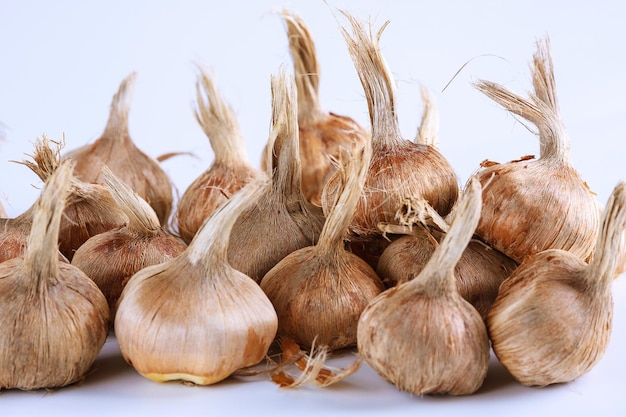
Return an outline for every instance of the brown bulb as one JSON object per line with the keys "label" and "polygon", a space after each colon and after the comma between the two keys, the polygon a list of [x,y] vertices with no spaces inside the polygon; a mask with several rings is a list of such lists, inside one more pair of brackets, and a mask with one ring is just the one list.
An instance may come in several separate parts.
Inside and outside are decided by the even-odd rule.
{"label": "brown bulb", "polygon": [[330,350],[338,349],[356,345],[357,324],[360,315],[371,299],[380,293],[384,287],[374,270],[363,260],[345,249],[344,239],[356,205],[360,197],[370,157],[370,149],[367,143],[361,155],[349,156],[350,160],[336,174],[342,176],[342,192],[328,216],[316,245],[296,250],[285,257],[264,276],[260,285],[276,309],[279,326],[278,335],[292,340],[309,349],[315,346],[323,346]]}
{"label": "brown bulb", "polygon": [[131,278],[122,292],[115,318],[115,332],[123,357],[142,375],[154,381],[182,380],[201,385],[214,384],[226,378],[239,369],[255,365],[263,359],[275,337],[277,328],[277,317],[272,305],[258,285],[249,277],[231,267],[227,261],[228,242],[230,229],[242,210],[256,201],[259,193],[265,191],[260,179],[251,182],[217,210],[203,225],[185,251],[171,261],[144,268]]}
{"label": "brown bulb", "polygon": [[[396,211],[406,197],[424,198],[441,216],[447,215],[455,203],[459,189],[456,173],[444,156],[433,146],[404,139],[401,135],[396,110],[394,81],[381,52],[379,41],[386,24],[375,35],[360,22],[346,13],[346,15],[352,26],[352,36],[346,29],[342,28],[343,33],[366,96],[370,116],[371,130],[372,157],[362,197],[357,206],[351,226],[351,240],[357,242],[368,242],[381,239],[381,234],[377,227],[380,222],[393,222]],[[330,201],[334,200],[333,195],[337,193],[337,187],[330,178],[326,192]],[[323,197],[322,205],[326,213],[326,204]],[[381,254],[373,254],[374,259]],[[384,250],[384,245],[378,245]]]}
{"label": "brown bulb", "polygon": [[[457,287],[460,295],[475,307],[484,319],[498,293],[499,286],[517,268],[517,263],[500,252],[475,239],[471,239],[455,267],[454,274],[457,281]],[[431,257],[445,234],[437,230],[428,230],[419,226],[414,226],[413,230],[391,242],[382,254],[378,263],[377,272],[387,287],[391,287],[409,281],[419,274]]]}
{"label": "brown bulb", "polygon": [[626,227],[626,183],[620,182],[613,190],[603,214],[593,258],[589,265],[571,252],[558,249],[550,249],[528,256],[516,270],[501,286],[500,291],[488,315],[487,322],[494,352],[502,364],[520,383],[530,386],[545,386],[551,384],[569,382],[585,374],[597,364],[607,348],[612,330],[613,302],[611,288],[620,250],[620,236]]}
{"label": "brown bulb", "polygon": [[145,200],[152,206],[158,217],[161,224],[167,225],[173,204],[172,185],[168,176],[156,161],[147,155],[135,145],[129,133],[128,118],[131,100],[137,73],[132,73],[122,81],[112,101],[108,122],[101,136],[94,142],[75,149],[67,153],[64,157],[73,159],[76,163],[74,174],[78,179],[87,183],[103,183],[103,178],[100,169],[103,164],[107,165],[115,174],[119,178],[126,183]]}
{"label": "brown bulb", "polygon": [[215,158],[210,167],[191,183],[182,195],[177,208],[177,220],[180,236],[186,243],[190,242],[197,231],[208,217],[242,187],[260,174],[248,161],[245,151],[245,145],[234,110],[219,93],[214,78],[205,70],[201,69],[196,84],[197,100],[196,119],[209,139]]}
{"label": "brown bulb", "polygon": [[260,282],[264,275],[282,259],[293,251],[316,243],[324,221],[321,209],[308,202],[302,193],[296,106],[293,79],[287,80],[286,75],[282,73],[271,78],[272,104],[272,120],[268,148],[274,150],[265,154],[270,161],[269,182],[265,184],[265,191],[256,203],[244,210],[232,228],[228,253],[229,261],[234,268],[253,278],[256,282]]}
{"label": "brown bulb", "polygon": [[106,187],[119,206],[125,213],[129,220],[125,226],[104,232],[89,238],[74,254],[72,264],[87,274],[99,287],[107,299],[112,316],[114,316],[117,302],[124,287],[132,275],[147,266],[162,263],[179,255],[187,246],[182,241],[163,230],[153,209],[140,197],[116,177],[108,167],[103,166],[103,176]]}
{"label": "brown bulb", "polygon": [[477,84],[477,88],[509,111],[526,119],[537,127],[540,144],[540,157],[536,159],[526,157],[503,164],[483,163],[483,169],[475,174],[483,186],[483,206],[482,215],[476,233],[485,242],[518,262],[522,262],[526,256],[548,249],[561,249],[570,251],[585,261],[591,258],[599,226],[600,210],[595,196],[572,165],[570,153],[570,142],[559,114],[553,68],[548,39],[538,43],[533,62],[533,80],[534,90],[529,99],[523,98],[492,82],[482,81]]}
{"label": "brown bulb", "polygon": [[32,224],[24,256],[0,263],[0,305],[3,311],[0,315],[0,377],[0,389],[15,389],[28,390],[63,387],[85,378],[106,340],[109,322],[109,312],[105,298],[96,285],[79,269],[59,260],[57,246],[60,221],[70,186],[72,165],[68,160],[49,179],[35,204]]}
{"label": "brown bulb", "polygon": [[[106,188],[101,184],[91,184],[72,178],[70,191],[61,220],[59,234],[59,250],[70,262],[76,250],[89,238],[101,233],[124,225],[127,220],[126,214],[121,210]],[[56,170],[61,162],[61,150],[64,143],[51,141],[45,135],[38,139],[35,145],[35,151],[32,156],[33,161],[22,161],[21,163],[27,166],[33,171],[45,182]],[[21,216],[27,218],[32,215],[27,212]]]}
{"label": "brown bulb", "polygon": [[315,44],[309,29],[303,19],[294,13],[284,10],[281,15],[286,27],[290,53],[293,61],[297,94],[299,141],[302,172],[302,187],[305,198],[316,206],[320,206],[323,187],[336,169],[333,160],[337,160],[341,153],[350,152],[354,154],[369,140],[369,131],[350,117],[326,111],[321,107],[319,91],[320,71]]}
{"label": "brown bulb", "polygon": [[370,302],[359,320],[357,337],[359,353],[374,370],[401,390],[417,395],[432,394],[464,395],[473,393],[480,388],[486,376],[490,354],[490,350],[486,327],[479,313],[458,292],[454,269],[471,238],[480,215],[481,195],[481,186],[475,179],[461,197],[450,229],[418,276],[409,281],[386,290]]}

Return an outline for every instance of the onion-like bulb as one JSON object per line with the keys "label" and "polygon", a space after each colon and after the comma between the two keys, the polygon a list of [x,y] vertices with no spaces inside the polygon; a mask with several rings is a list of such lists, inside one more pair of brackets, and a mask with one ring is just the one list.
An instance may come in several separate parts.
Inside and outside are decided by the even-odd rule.
{"label": "onion-like bulb", "polygon": [[[401,135],[396,111],[395,88],[391,73],[382,55],[379,41],[386,24],[374,35],[364,27],[364,23],[344,12],[352,26],[352,36],[342,27],[342,31],[366,96],[371,124],[372,157],[362,197],[357,207],[351,227],[354,240],[366,240],[379,235],[378,223],[393,221],[396,211],[406,197],[424,198],[441,216],[446,216],[452,208],[457,198],[459,187],[456,173],[450,164],[436,147],[404,139]],[[336,192],[332,179],[327,192],[331,195]]]}
{"label": "onion-like bulb", "polygon": [[227,261],[229,232],[235,220],[245,208],[257,201],[258,195],[265,189],[258,178],[239,191],[207,220],[183,253],[173,260],[141,270],[130,279],[122,293],[115,318],[115,332],[123,357],[142,375],[154,381],[183,380],[202,386],[222,381],[237,370],[254,365],[263,359],[276,335],[277,317],[271,303],[258,285],[249,277],[231,267]]}
{"label": "onion-like bulb", "polygon": [[297,106],[295,99],[293,80],[282,73],[271,77],[272,109],[271,131],[268,140],[267,148],[274,151],[265,153],[270,168],[268,172],[270,180],[265,186],[265,191],[256,203],[245,210],[237,220],[232,229],[228,254],[230,265],[252,278],[259,283],[264,275],[282,259],[293,251],[316,243],[324,222],[323,215],[320,208],[309,203],[303,195],[301,184],[301,170],[297,122]]}
{"label": "onion-like bulb", "polygon": [[341,153],[350,152],[356,154],[365,142],[369,141],[369,132],[352,118],[323,110],[320,102],[319,89],[320,71],[315,44],[309,28],[301,17],[292,12],[284,10],[281,15],[286,27],[290,51],[293,62],[297,94],[299,140],[302,171],[302,187],[304,196],[313,204],[320,206],[323,188],[336,169],[332,161],[338,159]]}
{"label": "onion-like bulb", "polygon": [[612,330],[613,302],[611,289],[617,264],[620,247],[620,236],[626,228],[626,183],[620,182],[614,189],[604,210],[593,258],[589,265],[571,252],[558,249],[550,249],[529,256],[500,287],[500,291],[488,315],[487,322],[494,352],[506,369],[523,385],[541,386],[572,381],[589,371],[601,358],[607,348]]}
{"label": "onion-like bulb", "polygon": [[385,288],[373,269],[362,259],[345,249],[344,239],[357,203],[360,197],[370,157],[370,148],[366,143],[361,155],[350,155],[347,162],[342,161],[336,175],[341,175],[342,191],[327,218],[316,245],[296,250],[281,260],[265,275],[260,284],[277,311],[280,337],[286,337],[305,347],[324,346],[330,350],[338,349],[356,345],[356,335],[358,319],[369,301]]}
{"label": "onion-like bulb", "polygon": [[[124,225],[127,219],[126,215],[118,206],[104,186],[100,184],[90,184],[80,181],[73,177],[60,225],[58,249],[67,260],[71,261],[75,251],[89,238],[98,234]],[[14,219],[0,220],[0,226],[4,222],[3,230],[0,235],[4,235],[6,244],[0,245],[0,260],[20,256],[25,248],[34,213],[34,205]],[[64,142],[54,142],[44,135],[35,142],[35,151],[31,156],[34,161],[24,161],[20,162],[37,174],[45,184],[61,164],[60,152]]]}
{"label": "onion-like bulb", "polygon": [[526,119],[537,127],[540,144],[540,156],[537,160],[526,158],[501,164],[483,163],[484,168],[475,174],[483,186],[483,205],[482,214],[476,233],[485,242],[518,262],[522,262],[526,256],[548,249],[561,249],[570,251],[583,260],[588,260],[592,255],[598,231],[601,211],[595,196],[572,165],[570,154],[570,141],[560,117],[556,93],[553,67],[548,38],[543,42],[538,41],[533,60],[533,80],[534,92],[526,99],[493,82],[481,81],[476,85],[479,90],[509,111]]}
{"label": "onion-like bulb", "polygon": [[59,167],[46,184],[35,204],[32,226],[24,256],[0,263],[0,356],[0,389],[14,389],[28,390],[61,387],[84,379],[106,340],[109,323],[109,310],[104,296],[93,281],[77,268],[65,262],[59,262],[57,246],[60,221],[70,186],[72,164],[68,161]]}
{"label": "onion-like bulb", "polygon": [[472,235],[480,215],[481,187],[477,180],[473,180],[461,198],[449,231],[419,275],[412,280],[388,289],[371,301],[359,319],[357,336],[359,353],[374,370],[401,390],[417,395],[430,394],[445,394],[458,395],[471,394],[480,388],[486,376],[490,354],[489,342],[485,323],[474,307],[461,297],[458,292],[454,270]]}
{"label": "onion-like bulb", "polygon": [[197,231],[206,219],[221,205],[246,184],[260,174],[248,161],[245,151],[245,145],[234,110],[218,91],[214,78],[208,71],[201,68],[196,84],[197,106],[195,113],[196,118],[209,140],[214,153],[214,160],[208,169],[192,182],[180,198],[177,209],[177,223],[180,236],[186,243],[190,242]]}
{"label": "onion-like bulb", "polygon": [[[376,271],[387,287],[392,287],[406,282],[417,276],[428,262],[439,244],[449,229],[449,225],[426,203],[413,200],[403,207],[398,225],[380,225],[384,231],[394,233],[396,237],[383,252],[379,260]],[[455,267],[454,273],[460,295],[474,306],[484,319],[497,295],[500,284],[509,277],[518,265],[515,261],[477,239],[472,237]],[[429,221],[434,216],[433,221]]]}
{"label": "onion-like bulb", "polygon": [[100,169],[103,164],[107,165],[115,174],[119,178],[128,185],[153,207],[161,224],[167,225],[173,204],[172,184],[167,174],[160,166],[157,161],[150,157],[137,147],[131,138],[129,131],[128,119],[131,100],[137,74],[133,72],[122,81],[112,101],[108,121],[101,136],[94,142],[75,149],[67,153],[64,158],[72,158],[76,163],[74,174],[78,179],[88,183],[102,183],[103,179]]}
{"label": "onion-like bulb", "polygon": [[152,207],[115,176],[107,166],[102,167],[105,186],[129,220],[125,226],[107,231],[91,237],[75,252],[71,263],[87,274],[100,287],[107,300],[113,317],[117,302],[124,287],[132,275],[145,267],[167,261],[176,257],[188,246],[179,239],[165,232],[161,226]]}

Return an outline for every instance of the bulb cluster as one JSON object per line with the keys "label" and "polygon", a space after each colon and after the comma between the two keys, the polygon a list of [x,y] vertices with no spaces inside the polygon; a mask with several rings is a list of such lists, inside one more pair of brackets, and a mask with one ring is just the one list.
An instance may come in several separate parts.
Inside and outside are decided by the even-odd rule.
{"label": "bulb cluster", "polygon": [[[588,372],[602,357],[612,332],[612,279],[626,268],[626,183],[618,183],[603,210],[572,164],[569,139],[560,118],[549,40],[539,41],[532,62],[532,89],[527,98],[491,81],[477,81],[476,88],[505,109],[536,126],[541,155],[504,163],[484,162],[462,188],[454,169],[438,148],[438,115],[432,98],[423,87],[424,113],[415,140],[401,137],[395,103],[395,84],[379,45],[386,23],[377,32],[346,12],[342,33],[364,92],[370,116],[369,130],[350,118],[322,110],[319,95],[319,68],[312,36],[302,18],[286,10],[280,15],[285,25],[295,72],[293,77],[282,70],[269,79],[272,98],[270,129],[259,170],[249,163],[235,113],[219,92],[213,74],[199,66],[195,116],[214,150],[215,160],[185,191],[174,206],[171,181],[156,161],[135,146],[128,133],[128,114],[135,73],[124,79],[113,99],[106,129],[94,143],[61,154],[62,143],[39,138],[31,161],[21,161],[45,182],[37,202],[20,216],[9,220],[0,208],[0,364],[16,363],[0,367],[0,388],[31,389],[61,387],[85,378],[109,332],[113,331],[125,361],[141,375],[158,382],[175,380],[202,385],[215,384],[243,369],[258,365],[274,347],[301,365],[300,347],[310,352],[352,349],[387,381],[412,394],[466,395],[476,392],[485,380],[491,350],[516,380],[525,385],[542,386],[570,381]],[[272,379],[284,386],[298,385],[276,368]],[[311,379],[325,385],[340,379],[315,374]]]}

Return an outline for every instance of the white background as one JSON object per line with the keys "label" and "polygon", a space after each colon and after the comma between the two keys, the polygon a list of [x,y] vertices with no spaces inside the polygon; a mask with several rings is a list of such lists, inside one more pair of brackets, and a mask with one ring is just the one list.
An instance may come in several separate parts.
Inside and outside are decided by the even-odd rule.
{"label": "white background", "polygon": [[[522,94],[530,88],[529,64],[537,39],[550,35],[562,116],[570,136],[573,163],[604,205],[615,184],[626,177],[623,161],[626,156],[626,66],[624,8],[621,2],[555,1],[528,0],[523,2],[479,1],[330,1],[196,1],[29,1],[3,0],[0,4],[0,194],[0,201],[12,218],[30,206],[38,194],[39,179],[25,167],[8,161],[25,159],[35,139],[43,133],[56,140],[65,135],[67,151],[99,138],[107,120],[110,101],[122,79],[135,70],[138,78],[130,115],[130,134],[137,145],[153,157],[170,152],[192,152],[196,157],[180,156],[162,163],[180,192],[212,163],[210,144],[193,118],[195,63],[212,67],[221,91],[237,111],[250,159],[257,166],[268,133],[270,112],[269,77],[283,64],[292,69],[284,28],[276,12],[286,6],[306,19],[316,43],[321,72],[321,99],[324,109],[352,117],[366,126],[369,122],[364,95],[332,11],[339,7],[378,25],[391,20],[381,40],[382,50],[397,81],[397,107],[402,133],[412,139],[421,118],[420,83],[432,90],[440,112],[440,149],[456,169],[463,184],[484,158],[502,162],[538,152],[538,139],[520,123],[470,85],[481,78],[499,82]],[[204,415],[308,411],[317,415],[428,413],[434,415],[505,413],[509,415],[549,415],[596,410],[608,416],[626,414],[623,377],[626,366],[626,288],[623,277],[614,283],[615,317],[613,338],[604,359],[588,374],[573,383],[544,389],[523,389],[494,361],[484,387],[474,396],[459,398],[437,397],[414,398],[398,392],[366,367],[335,388],[283,391],[265,380],[246,381],[235,379],[207,388],[152,383],[135,374],[121,359],[113,338],[107,343],[95,372],[81,385],[49,393],[0,392],[0,410],[19,410],[25,414],[42,408],[47,413],[121,415],[126,411],[163,415],[182,414],[186,408],[198,409]]]}

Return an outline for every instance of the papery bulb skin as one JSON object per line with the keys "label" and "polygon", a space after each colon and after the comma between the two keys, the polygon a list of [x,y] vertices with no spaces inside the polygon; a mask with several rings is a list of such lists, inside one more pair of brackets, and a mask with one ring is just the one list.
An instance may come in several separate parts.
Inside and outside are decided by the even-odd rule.
{"label": "papery bulb skin", "polygon": [[161,224],[167,224],[171,213],[173,202],[172,184],[170,178],[157,161],[138,148],[130,136],[128,121],[131,100],[137,74],[133,72],[122,81],[117,92],[113,97],[108,121],[102,134],[95,142],[71,150],[63,158],[75,160],[76,165],[74,174],[76,178],[86,183],[102,183],[101,165],[106,165],[123,181],[128,185],[153,207]]}
{"label": "papery bulb skin", "polygon": [[114,315],[116,305],[123,289],[130,278],[140,270],[148,266],[162,263],[175,258],[188,246],[177,238],[161,230],[153,236],[146,236],[123,227],[115,230],[104,232],[89,239],[77,250],[72,260],[72,264],[87,274],[98,286],[105,296],[112,314]]}
{"label": "papery bulb skin", "polygon": [[541,386],[572,381],[585,374],[597,364],[606,350],[612,333],[613,301],[611,289],[620,249],[620,237],[626,227],[626,183],[621,182],[614,188],[602,218],[593,258],[589,265],[571,252],[558,249],[549,249],[527,257],[507,280],[502,283],[499,293],[488,314],[487,323],[494,352],[506,369],[521,383],[528,386]]}
{"label": "papery bulb skin", "polygon": [[156,214],[150,205],[118,178],[106,165],[103,169],[104,182],[108,191],[129,220],[125,226],[93,236],[77,249],[71,263],[87,274],[99,287],[107,299],[112,317],[114,317],[117,303],[123,289],[130,278],[138,271],[148,266],[165,262],[174,258],[183,252],[187,246],[178,238],[165,232],[159,222]]}
{"label": "papery bulb skin", "polygon": [[9,218],[4,218],[0,219],[0,263],[10,259],[16,258],[24,255],[28,241],[28,237],[32,223],[32,213],[28,213],[28,214],[11,219]]}
{"label": "papery bulb skin", "polygon": [[317,346],[322,346],[329,351],[356,345],[357,320],[370,301],[384,289],[383,283],[373,269],[363,260],[346,249],[345,240],[354,211],[362,192],[371,156],[371,148],[367,142],[357,153],[347,151],[342,156],[342,162],[335,174],[340,185],[341,191],[328,214],[316,245],[295,250],[277,263],[261,280],[260,285],[276,309],[279,321],[278,336],[288,338],[310,350]]}
{"label": "papery bulb skin", "polygon": [[[120,209],[112,197],[102,184],[92,184],[83,182],[73,177],[71,181],[71,185],[59,226],[58,247],[61,254],[67,261],[71,261],[75,251],[89,238],[103,232],[123,226],[127,220],[125,213]],[[46,184],[61,164],[61,149],[65,143],[51,140],[46,135],[42,135],[35,143],[35,152],[31,155],[32,161],[25,160],[20,163],[28,167]],[[16,218],[17,219],[7,221],[16,225],[23,233],[28,234],[32,223],[33,209],[32,207]]]}
{"label": "papery bulb skin", "polygon": [[348,116],[326,111],[321,106],[319,93],[320,71],[316,50],[312,35],[307,25],[301,17],[292,12],[284,11],[280,14],[286,26],[290,52],[293,60],[298,104],[298,122],[303,194],[308,201],[315,205],[320,206],[324,186],[336,170],[336,162],[340,155],[347,152],[356,154],[370,138],[369,130],[360,125],[357,121]]}
{"label": "papery bulb skin", "polygon": [[549,161],[540,159],[518,161],[495,165],[482,170],[476,175],[484,186],[484,204],[482,217],[476,231],[477,235],[491,246],[520,263],[527,256],[550,248],[567,250],[584,260],[589,260],[599,225],[600,212],[595,196],[573,168],[557,165]]}
{"label": "papery bulb skin", "polygon": [[[512,274],[518,264],[500,252],[487,246],[483,243],[476,240],[471,240],[454,269],[459,294],[475,308],[485,320],[490,308],[497,295],[501,283]],[[441,233],[432,232],[433,236],[429,236],[424,232],[399,237],[389,244],[383,253],[378,263],[377,272],[387,287],[392,287],[407,282],[419,274],[434,252],[442,237]]]}
{"label": "papery bulb skin", "polygon": [[3,310],[0,316],[0,378],[0,389],[14,389],[27,390],[60,388],[79,381],[86,377],[98,355],[107,337],[110,317],[106,299],[93,281],[77,268],[59,260],[57,245],[60,222],[71,183],[73,165],[68,162],[60,166],[50,177],[33,207],[32,225],[28,237],[27,247],[23,256],[0,263],[0,305]]}
{"label": "papery bulb skin", "polygon": [[356,336],[358,319],[369,302],[383,290],[382,282],[374,270],[364,261],[356,255],[346,252],[336,254],[340,259],[320,256],[315,247],[309,247],[291,253],[265,275],[260,285],[276,309],[279,320],[278,335],[292,339],[301,346],[326,346],[330,351],[356,345]]}
{"label": "papery bulb skin", "polygon": [[591,260],[599,227],[601,212],[595,195],[572,165],[570,151],[570,141],[560,117],[549,40],[537,43],[537,50],[533,58],[533,81],[534,91],[527,99],[510,92],[505,87],[484,80],[476,84],[479,90],[511,112],[526,119],[537,127],[540,144],[540,155],[538,159],[523,157],[518,160],[500,164],[487,161],[481,164],[483,168],[475,174],[483,186],[483,203],[482,216],[475,233],[486,243],[520,263],[529,255],[548,249],[560,249],[569,251],[585,261]]}
{"label": "papery bulb skin", "polygon": [[402,390],[416,395],[433,394],[466,395],[476,392],[481,386],[486,376],[489,357],[489,341],[483,320],[475,309],[462,298],[438,298],[427,295],[403,293],[401,284],[384,292],[370,303],[361,316],[358,329],[359,353],[375,371]]}
{"label": "papery bulb skin", "polygon": [[476,392],[482,385],[487,373],[490,354],[489,339],[485,323],[476,309],[459,294],[454,269],[467,245],[480,215],[480,184],[475,179],[468,190],[461,197],[451,227],[427,263],[413,279],[386,290],[370,302],[360,317],[357,330],[357,345],[360,355],[381,377],[394,384],[401,390],[417,395],[432,394],[467,395]]}
{"label": "papery bulb skin", "polygon": [[612,319],[613,301],[609,298],[602,301],[605,305],[590,318],[590,299],[579,296],[582,290],[571,277],[586,266],[582,260],[566,251],[556,250],[547,250],[529,257],[501,287],[500,292],[489,313],[488,324],[490,335],[496,356],[506,369],[521,383],[528,386],[544,386],[556,383],[568,382],[587,372],[600,358],[608,344]]}
{"label": "papery bulb skin", "polygon": [[324,216],[320,207],[315,206],[306,199],[302,191],[302,181],[297,122],[297,107],[295,99],[295,87],[293,79],[288,79],[283,75],[271,78],[272,104],[272,118],[271,129],[266,148],[273,151],[265,153],[267,165],[272,168],[266,170],[269,180],[265,185],[266,189],[255,204],[244,210],[233,226],[230,237],[228,256],[230,264],[259,283],[267,272],[286,256],[295,250],[314,245],[317,241],[324,223]]}
{"label": "papery bulb skin", "polygon": [[[211,385],[223,380],[239,369],[255,365],[264,358],[275,336],[277,328],[277,317],[272,305],[256,283],[243,274],[231,269],[220,271],[218,267],[211,272],[211,277],[198,273],[197,267],[184,263],[167,263],[145,268],[132,277],[124,289],[117,311],[115,322],[116,335],[124,358],[139,373],[149,379],[158,382],[181,380],[200,385]],[[216,283],[204,282],[210,279],[218,279]]]}
{"label": "papery bulb skin", "polygon": [[[423,198],[442,216],[448,215],[454,205],[459,193],[459,183],[455,170],[439,150],[427,139],[416,141],[408,140],[401,136],[396,108],[395,86],[392,75],[382,54],[379,42],[386,23],[375,33],[354,19],[349,18],[353,33],[342,28],[342,32],[365,93],[370,117],[372,156],[365,185],[350,228],[351,235],[350,240],[354,245],[355,251],[362,255],[373,267],[380,255],[373,250],[383,250],[385,246],[377,224],[392,222],[398,209],[407,197]],[[327,184],[322,200],[322,206],[325,213],[329,203],[324,200],[333,201],[338,191],[333,176]],[[424,127],[423,135],[432,129]]]}
{"label": "papery bulb skin", "polygon": [[125,213],[119,208],[109,193],[102,184],[89,184],[79,181],[74,181],[75,188],[70,194],[60,226],[59,239],[59,250],[70,262],[77,249],[81,247],[89,238],[123,226],[127,220]]}
{"label": "papery bulb skin", "polygon": [[223,205],[206,221],[184,252],[172,260],[144,268],[132,276],[122,291],[115,317],[115,332],[123,357],[139,373],[149,379],[159,382],[179,380],[199,385],[210,385],[226,379],[236,371],[259,363],[265,356],[276,335],[278,323],[276,313],[269,299],[252,279],[229,265],[227,259],[228,242],[232,226],[243,210],[254,204],[265,189],[264,178],[247,185]]}
{"label": "papery bulb skin", "polygon": [[235,111],[220,93],[212,75],[207,69],[200,69],[196,86],[196,119],[209,140],[214,154],[214,162],[188,186],[178,202],[176,214],[179,233],[184,242],[189,243],[207,218],[234,194],[255,178],[262,174],[249,163],[245,150],[245,144],[239,125]]}

